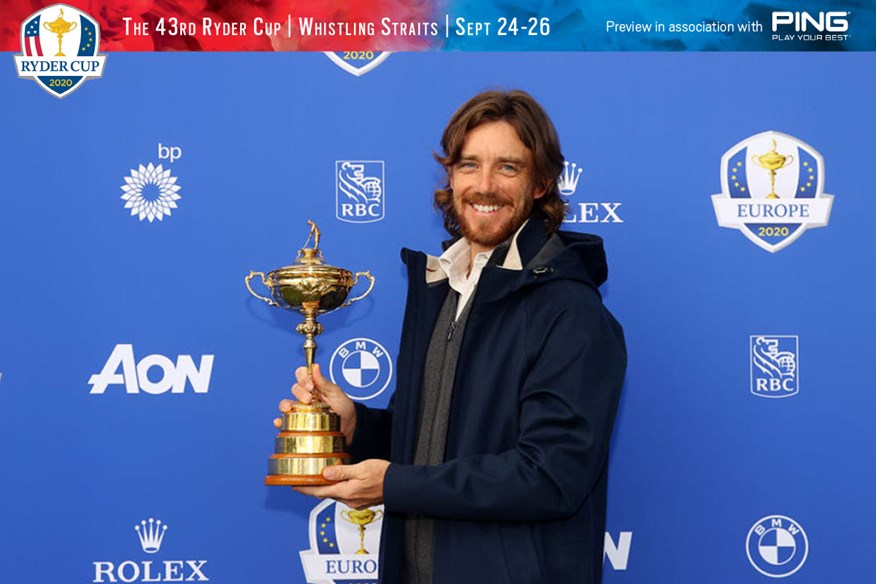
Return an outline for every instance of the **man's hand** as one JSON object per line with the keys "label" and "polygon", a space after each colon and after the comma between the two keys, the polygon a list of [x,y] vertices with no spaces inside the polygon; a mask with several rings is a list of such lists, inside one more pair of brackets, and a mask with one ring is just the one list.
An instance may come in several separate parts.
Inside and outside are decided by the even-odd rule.
{"label": "man's hand", "polygon": [[[313,364],[312,377],[308,373],[306,367],[299,367],[296,371],[297,382],[292,388],[292,393],[300,403],[308,404],[316,399],[320,399],[326,403],[332,411],[339,415],[341,419],[341,432],[345,435],[347,446],[351,443],[355,431],[356,421],[356,412],[354,404],[341,388],[324,377],[318,364]],[[278,406],[283,413],[289,412],[294,402],[288,399],[283,399]],[[278,418],[273,421],[277,428],[281,427],[282,420]]]}
{"label": "man's hand", "polygon": [[323,470],[323,477],[329,480],[338,481],[334,484],[325,486],[303,487],[293,487],[296,491],[303,494],[321,498],[331,498],[355,509],[360,509],[381,504],[383,500],[383,486],[385,474],[390,461],[375,459],[370,459],[354,465],[337,465],[328,467]]}

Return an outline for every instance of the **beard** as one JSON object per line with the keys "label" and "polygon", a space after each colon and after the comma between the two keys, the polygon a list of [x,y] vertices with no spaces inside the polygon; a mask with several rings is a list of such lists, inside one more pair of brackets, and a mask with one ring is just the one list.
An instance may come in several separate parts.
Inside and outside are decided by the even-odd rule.
{"label": "beard", "polygon": [[508,206],[512,204],[493,194],[475,194],[454,198],[453,207],[458,220],[460,233],[469,241],[488,248],[493,248],[509,239],[531,215],[534,205],[534,200],[532,194],[527,195],[520,204],[513,207],[512,214],[508,217],[501,219],[489,217],[471,217],[465,212],[467,207],[472,204],[485,205],[504,205]]}

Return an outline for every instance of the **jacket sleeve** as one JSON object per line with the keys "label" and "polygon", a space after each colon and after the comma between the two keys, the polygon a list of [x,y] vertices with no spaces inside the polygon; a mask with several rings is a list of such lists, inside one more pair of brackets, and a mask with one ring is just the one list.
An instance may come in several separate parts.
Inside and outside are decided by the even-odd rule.
{"label": "jacket sleeve", "polygon": [[390,456],[390,441],[392,422],[392,408],[394,400],[394,395],[387,409],[380,409],[370,408],[360,403],[355,403],[356,413],[356,428],[348,450],[351,455],[353,464],[368,459],[383,459],[388,460]]}
{"label": "jacket sleeve", "polygon": [[[384,482],[384,502],[388,511],[418,514],[449,519],[504,521],[535,521],[565,518],[575,513],[591,492],[605,469],[610,438],[626,365],[626,353],[621,328],[596,297],[588,294],[532,327],[544,332],[525,341],[532,346],[528,361],[531,365],[519,393],[519,429],[517,443],[505,452],[456,458],[435,466],[390,464]],[[472,428],[472,432],[487,432],[488,428]]]}

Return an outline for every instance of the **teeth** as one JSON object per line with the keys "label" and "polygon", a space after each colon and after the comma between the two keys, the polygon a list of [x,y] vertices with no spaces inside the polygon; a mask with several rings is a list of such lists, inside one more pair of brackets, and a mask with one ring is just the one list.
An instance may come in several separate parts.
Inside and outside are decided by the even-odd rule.
{"label": "teeth", "polygon": [[500,209],[502,205],[486,205],[472,204],[476,211],[485,213],[494,212]]}

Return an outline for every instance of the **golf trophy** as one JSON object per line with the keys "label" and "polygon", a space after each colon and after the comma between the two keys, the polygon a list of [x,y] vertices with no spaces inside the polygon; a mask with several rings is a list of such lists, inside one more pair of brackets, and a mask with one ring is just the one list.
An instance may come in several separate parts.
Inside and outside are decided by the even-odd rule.
{"label": "golf trophy", "polygon": [[[323,332],[323,326],[316,321],[317,316],[348,306],[368,295],[373,288],[374,279],[368,271],[355,273],[326,264],[319,249],[320,231],[313,221],[309,221],[310,233],[304,247],[300,249],[295,264],[274,270],[268,273],[253,271],[244,279],[250,294],[272,306],[300,312],[305,319],[295,329],[304,336],[304,348],[307,371],[311,374],[316,347],[315,336]],[[274,454],[270,458],[265,485],[299,486],[330,484],[321,474],[325,467],[337,464],[346,464],[351,456],[346,451],[345,438],[340,429],[340,417],[329,409],[316,391],[311,404],[294,403],[291,410],[283,414],[281,429],[276,439]],[[361,275],[370,281],[367,291],[359,296],[348,300],[349,292],[357,283]],[[271,298],[261,296],[252,289],[251,280],[257,275],[270,292]],[[313,240],[313,247],[306,247]]]}

